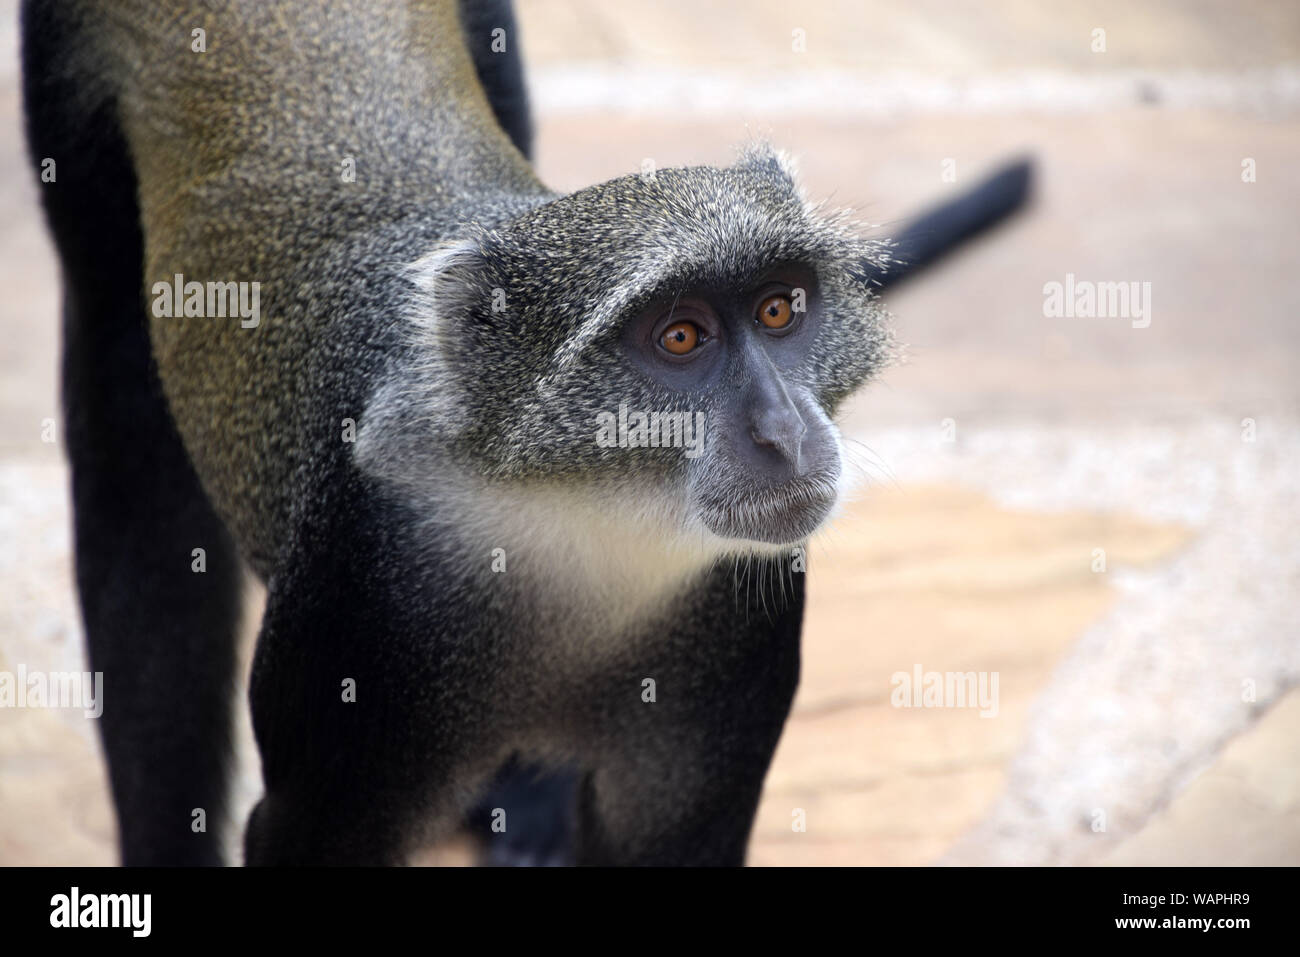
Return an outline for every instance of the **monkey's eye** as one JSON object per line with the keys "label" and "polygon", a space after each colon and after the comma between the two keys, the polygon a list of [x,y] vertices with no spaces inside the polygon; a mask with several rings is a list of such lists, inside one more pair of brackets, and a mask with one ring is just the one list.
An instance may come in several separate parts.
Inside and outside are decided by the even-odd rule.
{"label": "monkey's eye", "polygon": [[697,348],[702,338],[699,327],[691,322],[682,321],[674,324],[665,329],[660,337],[660,343],[665,350],[674,355],[683,356]]}
{"label": "monkey's eye", "polygon": [[765,326],[772,329],[783,329],[789,325],[793,317],[793,313],[791,301],[787,295],[773,295],[763,300],[758,309],[757,318]]}

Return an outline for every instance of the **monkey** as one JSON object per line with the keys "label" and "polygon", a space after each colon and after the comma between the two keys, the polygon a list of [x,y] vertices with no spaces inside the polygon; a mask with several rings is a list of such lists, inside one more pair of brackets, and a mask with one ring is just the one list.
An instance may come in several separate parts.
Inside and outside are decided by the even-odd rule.
{"label": "monkey", "polygon": [[[837,510],[848,482],[836,412],[890,360],[893,334],[878,291],[909,273],[908,260],[805,198],[786,155],[762,143],[745,148],[734,165],[660,169],[561,194],[543,185],[530,164],[532,127],[510,3],[430,0],[191,4],[169,0],[26,0],[22,10],[23,93],[30,157],[58,163],[41,196],[62,274],[62,397],[70,471],[76,578],[91,668],[104,674],[103,739],[123,865],[222,865],[244,568],[267,585],[248,691],[265,789],[243,831],[247,865],[395,865],[488,811],[505,856],[584,865],[742,865],[765,775],[798,686],[806,540]],[[1006,183],[902,242],[918,268],[1018,204],[1023,171]],[[189,289],[255,283],[259,315],[245,323]]]}
{"label": "monkey", "polygon": [[[500,771],[469,820],[483,845],[482,862],[497,865],[571,864],[577,776],[570,767],[557,770],[511,760]],[[888,260],[863,262],[863,275],[879,292],[915,278],[967,241],[1011,215],[1028,201],[1034,168],[1027,158],[1010,162],[958,198],[921,213],[891,239]],[[498,831],[493,828],[494,815],[509,812],[530,822],[528,827]]]}

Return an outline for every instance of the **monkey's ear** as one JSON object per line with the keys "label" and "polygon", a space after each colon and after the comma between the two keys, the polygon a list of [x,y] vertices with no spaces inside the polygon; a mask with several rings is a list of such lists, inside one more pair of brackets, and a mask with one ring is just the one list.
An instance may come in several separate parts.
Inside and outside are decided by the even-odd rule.
{"label": "monkey's ear", "polygon": [[476,336],[475,313],[481,313],[486,270],[478,241],[462,240],[441,244],[402,271],[414,291],[405,308],[403,333],[408,347],[407,365],[383,380],[363,411],[353,453],[362,469],[375,476],[414,488],[442,468],[437,459],[438,451],[468,427],[470,420],[457,352],[472,347],[464,341]]}
{"label": "monkey's ear", "polygon": [[472,238],[442,243],[408,267],[408,276],[416,292],[408,317],[417,349],[428,356],[449,356],[451,346],[463,336],[476,315],[490,315],[492,311],[492,290],[487,280],[487,268],[480,242]]}
{"label": "monkey's ear", "polygon": [[793,156],[785,151],[776,148],[766,141],[757,141],[742,148],[738,165],[766,173],[782,181],[791,189],[802,198],[802,191],[799,185],[797,165]]}

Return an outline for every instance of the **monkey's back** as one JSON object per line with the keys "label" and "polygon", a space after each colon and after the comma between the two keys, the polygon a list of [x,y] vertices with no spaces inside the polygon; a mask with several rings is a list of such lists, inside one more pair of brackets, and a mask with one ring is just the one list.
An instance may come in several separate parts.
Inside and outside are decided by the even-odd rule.
{"label": "monkey's back", "polygon": [[542,188],[491,116],[451,3],[359,0],[326,5],[238,0],[211,10],[135,1],[82,5],[84,48],[74,65],[86,78],[87,96],[112,98],[134,163],[145,250],[142,279],[148,304],[157,282],[259,283],[260,320],[249,329],[236,317],[151,315],[153,349],[170,411],[206,490],[256,569],[267,575],[288,531],[293,503],[326,460],[345,454],[343,420],[359,419],[373,379],[401,342],[402,267],[450,233],[489,197],[541,193]]}

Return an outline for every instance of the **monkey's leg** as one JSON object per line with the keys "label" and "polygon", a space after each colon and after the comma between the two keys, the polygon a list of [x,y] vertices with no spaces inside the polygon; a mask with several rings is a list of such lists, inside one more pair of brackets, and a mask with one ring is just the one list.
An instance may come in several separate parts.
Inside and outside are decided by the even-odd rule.
{"label": "monkey's leg", "polygon": [[[262,757],[266,792],[250,816],[245,843],[246,863],[251,866],[401,865],[432,821],[455,822],[460,818],[451,787],[459,762],[441,743],[476,740],[476,732],[454,720],[437,690],[438,683],[462,684],[447,673],[436,674],[383,638],[384,617],[377,607],[359,599],[358,608],[377,628],[356,627],[347,641],[337,641],[345,632],[325,627],[312,608],[298,605],[288,623],[276,611],[259,641],[252,691],[253,720]],[[360,616],[339,611],[339,625],[358,625]],[[349,590],[336,580],[331,587]]]}
{"label": "monkey's leg", "polygon": [[750,736],[727,732],[724,743],[713,736],[720,729],[700,726],[689,730],[679,727],[653,740],[628,735],[624,743],[625,753],[603,762],[586,777],[579,791],[577,863],[598,865],[742,866],[764,779],[778,735],[768,726],[754,729]]}
{"label": "monkey's leg", "polygon": [[[487,745],[478,703],[486,696],[474,682],[473,660],[487,645],[475,635],[469,613],[449,610],[440,595],[456,592],[455,570],[406,545],[403,536],[420,524],[409,515],[387,514],[378,491],[346,489],[347,479],[326,479],[319,493],[305,497],[306,517],[280,570],[273,576],[250,684],[253,724],[261,755],[266,793],[250,818],[244,847],[249,865],[401,864],[430,821],[459,822],[455,791],[466,753],[486,752],[484,776],[499,762],[500,750]],[[450,651],[439,653],[439,639],[455,620],[467,633]]]}
{"label": "monkey's leg", "polygon": [[[606,676],[603,692],[607,707],[597,723],[610,732],[592,749],[597,756],[579,793],[577,859],[580,864],[701,865],[742,865],[763,783],[793,698],[799,673],[799,639],[803,601],[803,575],[786,581],[780,608],[765,610],[756,590],[737,601],[731,567],[721,567],[710,584],[682,604],[697,611],[632,665]],[[643,691],[647,677],[654,680],[653,700]]]}
{"label": "monkey's leg", "polygon": [[[151,355],[142,285],[142,241],[136,204],[136,181],[111,97],[99,98],[75,71],[78,21],[57,5],[32,3],[23,10],[24,95],[33,161],[50,175],[39,186],[62,265],[64,298],[63,395],[74,520],[75,568],[92,670],[103,673],[103,712],[99,722],[117,814],[122,859],[125,864],[220,864],[220,831],[226,803],[240,570],[231,540],[204,496],[165,405]],[[194,571],[199,547],[206,571]]]}
{"label": "monkey's leg", "polygon": [[[68,451],[71,464],[76,571],[91,670],[103,673],[103,712],[99,722],[117,814],[122,862],[128,865],[219,864],[227,801],[241,570],[232,541],[205,498],[158,393],[142,330],[124,329],[126,316],[101,314],[114,301],[103,293],[112,283],[104,276],[89,305],[74,287],[66,291],[64,377]],[[122,274],[138,279],[138,268]]]}
{"label": "monkey's leg", "polygon": [[[424,679],[405,672],[397,655],[390,669],[383,666],[388,653],[379,631],[358,628],[352,635],[352,646],[374,653],[374,657],[349,651],[338,630],[313,628],[322,621],[311,607],[300,604],[290,612],[270,608],[255,658],[251,693],[253,722],[261,754],[266,792],[250,816],[245,841],[245,862],[251,866],[354,865],[394,865],[403,863],[427,812],[439,762],[427,754],[413,722],[436,721],[421,690]],[[370,618],[381,630],[385,621],[372,606]],[[332,586],[347,591],[351,587],[335,580]]]}
{"label": "monkey's leg", "polygon": [[732,777],[723,788],[720,781],[707,788],[702,781],[684,782],[669,773],[666,765],[634,767],[622,764],[597,770],[586,779],[579,793],[579,836],[576,857],[578,865],[617,866],[741,866],[743,862],[766,764],[740,779]]}

